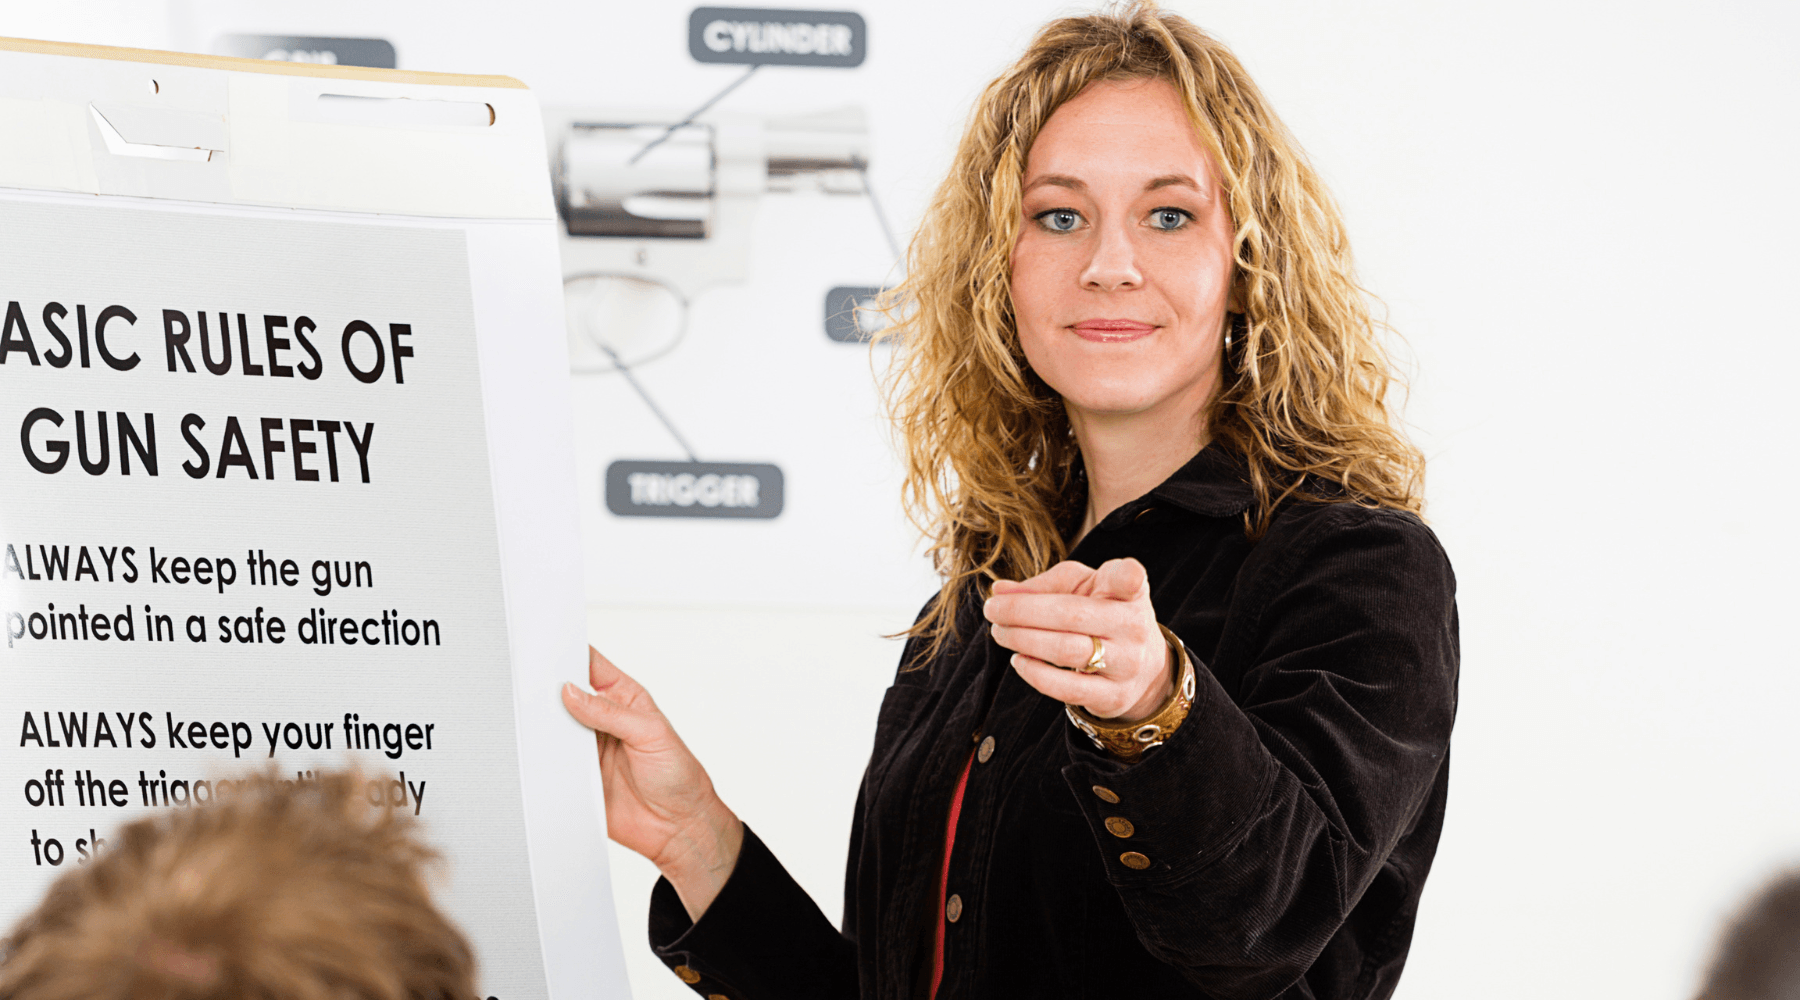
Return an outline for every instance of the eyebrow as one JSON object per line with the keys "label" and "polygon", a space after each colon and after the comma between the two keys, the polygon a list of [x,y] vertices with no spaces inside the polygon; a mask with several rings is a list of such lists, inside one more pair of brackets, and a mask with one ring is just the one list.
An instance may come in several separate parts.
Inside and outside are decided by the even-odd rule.
{"label": "eyebrow", "polygon": [[[1077,191],[1087,191],[1087,186],[1084,181],[1070,175],[1050,174],[1039,177],[1026,186],[1025,190],[1029,191],[1040,186],[1055,186]],[[1145,184],[1144,191],[1151,191],[1172,186],[1186,186],[1199,192],[1201,186],[1191,177],[1184,174],[1172,174],[1156,177]]]}
{"label": "eyebrow", "polygon": [[1026,186],[1025,190],[1028,191],[1040,186],[1054,186],[1079,191],[1086,191],[1087,185],[1078,178],[1066,175],[1050,174],[1039,177]]}
{"label": "eyebrow", "polygon": [[1157,177],[1144,186],[1146,191],[1154,190],[1171,186],[1187,186],[1197,191],[1200,190],[1199,184],[1191,177],[1181,174],[1173,174]]}

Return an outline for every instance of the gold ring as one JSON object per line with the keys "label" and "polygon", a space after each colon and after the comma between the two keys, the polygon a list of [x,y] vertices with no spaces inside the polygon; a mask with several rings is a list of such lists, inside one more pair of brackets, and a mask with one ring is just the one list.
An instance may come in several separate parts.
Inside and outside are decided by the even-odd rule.
{"label": "gold ring", "polygon": [[1104,659],[1105,649],[1103,640],[1097,636],[1089,636],[1093,644],[1093,650],[1084,667],[1077,668],[1077,672],[1088,674],[1100,673],[1106,669],[1106,664]]}

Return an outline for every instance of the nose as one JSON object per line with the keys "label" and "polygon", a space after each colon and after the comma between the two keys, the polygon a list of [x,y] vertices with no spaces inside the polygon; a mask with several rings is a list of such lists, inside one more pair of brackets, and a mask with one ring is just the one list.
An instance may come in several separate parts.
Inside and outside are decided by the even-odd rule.
{"label": "nose", "polygon": [[1081,276],[1082,287],[1087,290],[1104,291],[1128,290],[1141,287],[1143,279],[1136,265],[1134,242],[1130,233],[1118,224],[1100,226],[1092,243],[1093,253]]}

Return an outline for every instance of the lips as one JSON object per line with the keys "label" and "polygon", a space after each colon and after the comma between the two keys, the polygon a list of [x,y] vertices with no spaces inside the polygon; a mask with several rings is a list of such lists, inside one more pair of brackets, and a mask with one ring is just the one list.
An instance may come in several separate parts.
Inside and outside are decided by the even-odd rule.
{"label": "lips", "polygon": [[1126,319],[1094,319],[1080,322],[1070,327],[1077,335],[1092,342],[1107,343],[1122,343],[1137,340],[1150,335],[1158,328],[1154,325]]}

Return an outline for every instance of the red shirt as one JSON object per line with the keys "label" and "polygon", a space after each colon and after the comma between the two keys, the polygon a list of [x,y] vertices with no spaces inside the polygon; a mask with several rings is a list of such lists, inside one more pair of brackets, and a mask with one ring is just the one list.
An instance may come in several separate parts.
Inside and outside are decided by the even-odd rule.
{"label": "red shirt", "polygon": [[947,927],[946,914],[950,862],[960,810],[974,759],[972,750],[959,778],[953,795],[947,823],[938,896],[938,907],[933,958],[933,969],[930,996],[935,998],[943,974],[945,945]]}

